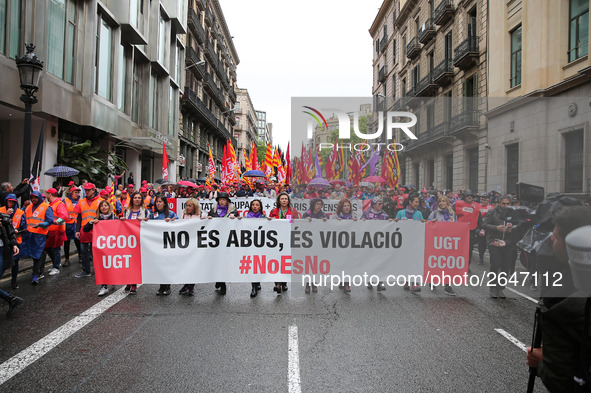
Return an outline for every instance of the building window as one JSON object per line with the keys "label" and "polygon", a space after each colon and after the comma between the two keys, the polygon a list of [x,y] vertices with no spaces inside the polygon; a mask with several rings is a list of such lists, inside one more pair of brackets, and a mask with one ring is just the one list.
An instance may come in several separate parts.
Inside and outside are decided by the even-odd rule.
{"label": "building window", "polygon": [[450,189],[454,188],[453,187],[453,155],[448,155],[444,157],[446,158],[445,159],[446,177],[445,188]]}
{"label": "building window", "polygon": [[420,163],[417,163],[412,166],[414,167],[415,183],[416,187],[418,188],[420,184],[420,178],[419,174],[420,168]]}
{"label": "building window", "polygon": [[132,96],[132,107],[131,111],[132,115],[132,120],[139,124],[140,110],[141,85],[142,83],[141,78],[142,72],[140,63],[134,61],[133,68],[133,73]]}
{"label": "building window", "polygon": [[473,192],[477,192],[478,188],[478,166],[479,162],[478,147],[468,150],[468,164],[469,162],[468,169],[469,170],[468,177],[468,183],[469,187]]}
{"label": "building window", "polygon": [[396,39],[394,39],[393,42],[393,64],[396,64],[397,60],[397,50]]}
{"label": "building window", "polygon": [[447,123],[451,122],[453,111],[452,113],[453,108],[452,103],[452,91],[450,90],[444,94],[444,122],[448,122]]}
{"label": "building window", "polygon": [[95,93],[111,101],[112,85],[111,75],[112,69],[112,29],[99,13],[99,23],[97,23],[96,46],[95,73]]}
{"label": "building window", "polygon": [[50,0],[49,5],[48,28],[48,38],[47,71],[69,83],[73,83],[74,69],[74,54],[76,23],[77,19],[76,14],[76,5],[74,1],[70,0]]}
{"label": "building window", "polygon": [[406,34],[405,36],[404,34],[402,44],[403,54],[403,58],[402,60],[404,65],[406,63],[407,51],[407,45]]}
{"label": "building window", "polygon": [[23,45],[21,43],[21,0],[0,0],[0,54],[4,54],[8,53],[9,57],[14,59],[19,53],[19,51]]}
{"label": "building window", "polygon": [[120,111],[125,112],[126,83],[126,50],[124,46],[120,44],[119,53],[118,76],[118,107]]}
{"label": "building window", "polygon": [[420,81],[420,69],[418,64],[412,71],[412,84],[411,84],[413,92],[415,90]]}
{"label": "building window", "polygon": [[584,134],[582,129],[564,134],[565,150],[565,192],[570,193],[582,193],[583,189],[584,147]]}
{"label": "building window", "polygon": [[434,113],[435,115],[434,103],[429,103],[431,104],[428,104],[426,109],[427,115],[427,130],[430,130],[434,128]]}
{"label": "building window", "polygon": [[568,61],[571,62],[587,54],[588,50],[589,20],[589,0],[570,0],[569,9],[569,42]]}
{"label": "building window", "polygon": [[507,180],[506,189],[507,193],[512,193],[517,191],[516,183],[518,182],[519,164],[519,147],[518,142],[514,144],[508,145],[506,147],[506,158],[507,176]]}
{"label": "building window", "polygon": [[169,107],[169,135],[174,135],[175,119],[176,108],[175,105],[176,101],[175,96],[176,98],[176,93],[175,89],[171,86],[170,87],[170,95],[169,100],[170,98]]}
{"label": "building window", "polygon": [[428,172],[427,185],[429,187],[434,186],[435,180],[435,162],[432,158],[431,160],[428,160],[427,165]]}
{"label": "building window", "polygon": [[150,85],[149,108],[149,126],[155,129],[159,129],[159,118],[158,116],[159,110],[157,110],[159,106],[159,85],[157,75],[152,73],[150,76]]}
{"label": "building window", "polygon": [[158,61],[159,61],[161,65],[165,66],[165,57],[166,35],[166,23],[164,18],[162,14],[160,14],[159,24],[159,28],[158,35],[159,33],[158,48]]}
{"label": "building window", "polygon": [[397,74],[393,73],[392,80],[392,90],[393,100],[395,100],[397,96],[396,91],[396,75]]}
{"label": "building window", "polygon": [[521,76],[522,54],[522,27],[520,26],[511,33],[511,72],[510,87],[512,88],[516,86],[521,84]]}
{"label": "building window", "polygon": [[444,50],[445,60],[451,60],[452,58],[453,43],[452,42],[452,33],[451,31],[445,35],[445,46]]}

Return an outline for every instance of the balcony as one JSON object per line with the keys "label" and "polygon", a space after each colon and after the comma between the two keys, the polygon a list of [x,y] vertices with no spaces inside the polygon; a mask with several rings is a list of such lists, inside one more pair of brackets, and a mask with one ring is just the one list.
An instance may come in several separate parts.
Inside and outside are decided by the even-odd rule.
{"label": "balcony", "polygon": [[438,85],[433,82],[432,72],[430,73],[420,80],[416,87],[417,96],[423,97],[427,96],[431,96],[436,93],[438,89]]}
{"label": "balcony", "polygon": [[214,20],[212,12],[207,8],[205,10],[205,19],[212,27],[214,24]]}
{"label": "balcony", "polygon": [[455,66],[461,69],[466,70],[472,67],[478,63],[479,55],[478,41],[479,37],[477,36],[470,36],[456,47],[454,51],[454,66]]}
{"label": "balcony", "polygon": [[433,70],[432,74],[433,78],[433,83],[434,83],[441,87],[444,87],[453,82],[454,72],[454,68],[451,59],[445,59],[437,65]]}
{"label": "balcony", "polygon": [[187,47],[186,49],[186,53],[185,60],[187,65],[191,70],[194,69],[198,72],[198,75],[202,77],[201,78],[202,80],[205,76],[205,69],[204,65],[194,65],[200,61],[199,57],[196,51],[191,47]]}
{"label": "balcony", "polygon": [[421,48],[421,44],[418,42],[417,37],[413,37],[410,41],[407,46],[407,59],[408,57],[411,61],[412,60],[417,57],[420,53]]}
{"label": "balcony", "polygon": [[420,100],[418,99],[417,94],[416,85],[409,90],[407,91],[405,96],[404,98],[404,102],[408,107],[412,107],[417,104]]}
{"label": "balcony", "polygon": [[382,112],[386,110],[385,105],[386,100],[383,98],[378,97],[376,105],[376,111],[374,112]]}
{"label": "balcony", "polygon": [[383,50],[385,50],[387,46],[387,42],[388,38],[385,34],[381,40],[380,39],[379,47],[380,53],[385,51]]}
{"label": "balcony", "polygon": [[423,146],[440,141],[444,137],[448,136],[449,132],[449,122],[444,122],[440,124],[429,130],[424,133],[417,135],[417,140],[408,139],[407,147],[405,149],[406,151],[410,151],[419,147]]}
{"label": "balcony", "polygon": [[480,124],[479,122],[480,112],[476,110],[467,110],[451,118],[450,134],[458,134],[471,131],[478,131]]}
{"label": "balcony", "polygon": [[427,44],[436,34],[436,28],[431,18],[430,18],[425,21],[425,22],[421,27],[418,35],[419,41],[419,42],[423,44]]}
{"label": "balcony", "polygon": [[228,94],[229,94],[230,101],[233,103],[235,103],[237,99],[236,94],[233,87],[230,87]]}
{"label": "balcony", "polygon": [[[198,114],[202,122],[203,123],[210,128],[217,130],[224,139],[229,138],[234,145],[236,144],[236,140],[223,125],[199,98],[196,93],[189,87],[185,85],[184,94],[181,103],[188,105],[191,109]],[[201,131],[201,143],[199,147],[206,147],[207,145],[205,139],[205,133]]]}
{"label": "balcony", "polygon": [[452,19],[454,14],[454,6],[451,0],[442,0],[440,4],[436,8],[434,14],[434,23],[437,25],[442,26]]}
{"label": "balcony", "polygon": [[188,22],[189,27],[192,27],[196,37],[199,44],[203,45],[205,41],[205,31],[201,25],[199,16],[193,9],[189,9]]}
{"label": "balcony", "polygon": [[222,108],[225,104],[225,100],[223,94],[219,88],[217,86],[213,78],[210,74],[206,73],[205,78],[206,84],[204,84],[204,88],[205,88],[209,91],[212,96],[218,103]]}
{"label": "balcony", "polygon": [[379,69],[379,73],[378,78],[379,76],[379,81],[382,82],[386,79],[387,71],[387,66],[385,65]]}

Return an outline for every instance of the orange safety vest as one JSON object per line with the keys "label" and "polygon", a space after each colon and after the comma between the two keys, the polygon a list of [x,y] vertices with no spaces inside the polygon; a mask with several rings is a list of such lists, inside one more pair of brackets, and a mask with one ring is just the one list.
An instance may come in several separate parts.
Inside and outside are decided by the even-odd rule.
{"label": "orange safety vest", "polygon": [[147,207],[149,206],[151,202],[151,198],[148,194],[144,199],[144,208],[149,208]]}
{"label": "orange safety vest", "polygon": [[[24,211],[20,209],[16,208],[14,214],[12,218],[12,223],[15,230],[16,231],[18,231]],[[0,207],[0,213],[5,214],[7,214],[7,209],[6,207],[2,207],[1,209]],[[20,235],[17,235],[17,243],[20,244],[22,243],[22,239]]]}
{"label": "orange safety vest", "polygon": [[76,222],[77,218],[77,214],[74,209],[74,205],[70,199],[69,198],[65,198],[64,202],[67,208],[69,216],[68,220],[65,222],[68,224],[72,224]]}
{"label": "orange safety vest", "polygon": [[60,203],[63,203],[61,199],[56,199],[53,201],[55,202],[50,204],[54,212],[55,221],[49,226],[48,230],[52,232],[61,232],[65,233],[65,229],[66,223],[65,221],[59,224],[56,222],[59,217],[57,217],[57,205],[58,207]]}
{"label": "orange safety vest", "polygon": [[128,196],[126,199],[122,198],[121,197],[120,202],[122,206],[122,212],[126,212],[125,211],[129,205],[130,199]]}
{"label": "orange safety vest", "polygon": [[99,202],[103,199],[97,198],[92,201],[90,206],[86,198],[80,200],[79,204],[80,206],[82,222],[82,228],[90,221],[96,218],[96,212],[98,208]]}
{"label": "orange safety vest", "polygon": [[48,228],[44,228],[38,227],[34,228],[30,226],[37,224],[44,223],[47,210],[50,207],[48,203],[42,202],[36,209],[33,213],[33,205],[31,204],[26,208],[25,213],[26,220],[27,224],[27,231],[31,233],[35,233],[44,235],[48,235]]}

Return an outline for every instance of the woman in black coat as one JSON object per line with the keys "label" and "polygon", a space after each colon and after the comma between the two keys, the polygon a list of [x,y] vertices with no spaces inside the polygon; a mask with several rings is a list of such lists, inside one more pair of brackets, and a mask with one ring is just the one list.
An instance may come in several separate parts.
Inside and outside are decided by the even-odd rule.
{"label": "woman in black coat", "polygon": [[[19,251],[15,231],[9,216],[4,214],[0,214],[0,277],[3,275],[5,270],[12,268],[13,260],[13,256],[18,255]],[[20,298],[12,295],[4,290],[0,289],[0,298],[6,301],[9,306],[7,317],[10,317],[14,312],[17,306],[24,301]]]}

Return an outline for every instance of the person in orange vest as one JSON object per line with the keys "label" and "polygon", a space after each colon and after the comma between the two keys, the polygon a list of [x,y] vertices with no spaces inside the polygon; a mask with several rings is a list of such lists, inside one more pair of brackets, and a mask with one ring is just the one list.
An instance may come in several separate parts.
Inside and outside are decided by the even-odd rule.
{"label": "person in orange vest", "polygon": [[44,201],[44,196],[38,191],[33,191],[30,195],[31,204],[28,205],[25,210],[25,215],[27,226],[27,231],[23,237],[23,243],[26,243],[29,255],[33,260],[32,284],[37,285],[40,279],[44,277],[41,264],[41,256],[44,250],[50,225],[54,222],[54,214],[52,209],[47,202]]}
{"label": "person in orange vest", "polygon": [[143,205],[146,209],[147,210],[152,211],[152,197],[148,195],[148,189],[145,187],[140,188],[140,190],[143,200]]}
{"label": "person in orange vest", "polygon": [[128,191],[124,189],[124,190],[121,191],[121,197],[120,201],[122,209],[122,211],[124,211],[128,208],[130,200],[129,196]]}
{"label": "person in orange vest", "polygon": [[[5,214],[10,217],[16,236],[17,244],[20,249],[22,242],[21,232],[26,231],[26,222],[23,210],[19,209],[16,194],[8,194],[5,199],[5,206],[0,208],[0,213]],[[17,277],[19,272],[19,261],[21,256],[20,253],[13,257],[13,264],[11,272],[11,289],[18,289]]]}
{"label": "person in orange vest", "polygon": [[[19,250],[15,234],[14,228],[8,215],[0,214],[0,277],[3,275],[5,270],[12,267],[13,258],[19,254]],[[23,299],[15,296],[1,289],[0,290],[0,298],[7,302],[9,306],[9,309],[7,313],[7,317],[10,317],[14,312],[17,306],[23,302]]]}
{"label": "person in orange vest", "polygon": [[86,277],[90,277],[92,258],[91,250],[92,244],[92,232],[83,232],[82,229],[87,223],[96,218],[96,214],[100,200],[95,185],[89,182],[84,185],[86,197],[80,200],[80,202],[75,206],[75,211],[78,215],[77,219],[76,234],[80,241],[82,267],[82,271],[74,276],[77,278]]}
{"label": "person in orange vest", "polygon": [[70,242],[73,240],[78,253],[79,259],[81,254],[80,249],[80,241],[75,237],[77,215],[75,211],[75,207],[78,203],[80,199],[80,188],[76,187],[69,188],[69,195],[63,199],[68,211],[68,219],[66,222],[66,239],[64,243],[64,252],[65,260],[62,266],[66,267],[70,265]]}
{"label": "person in orange vest", "polygon": [[[473,200],[473,194],[471,190],[466,190],[463,195],[463,199],[456,201],[453,207],[457,216],[459,222],[465,222],[469,224],[470,233],[469,242],[469,265],[471,264],[472,258],[472,252],[475,242],[477,229],[482,225],[482,219],[480,213],[480,208]],[[469,268],[469,273],[471,272]]]}
{"label": "person in orange vest", "polygon": [[46,197],[54,214],[54,221],[49,228],[48,237],[45,246],[44,255],[42,253],[41,274],[43,274],[46,254],[51,258],[53,266],[48,273],[50,275],[55,275],[60,273],[61,265],[61,247],[67,238],[66,233],[66,222],[69,218],[67,207],[58,196],[58,192],[56,188],[51,188],[46,191]]}

